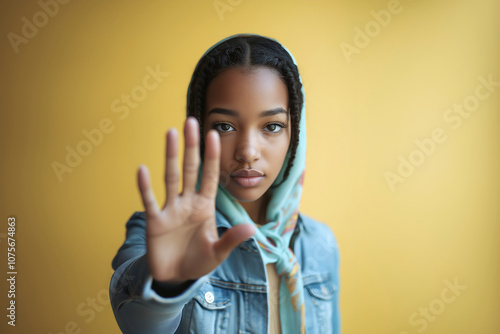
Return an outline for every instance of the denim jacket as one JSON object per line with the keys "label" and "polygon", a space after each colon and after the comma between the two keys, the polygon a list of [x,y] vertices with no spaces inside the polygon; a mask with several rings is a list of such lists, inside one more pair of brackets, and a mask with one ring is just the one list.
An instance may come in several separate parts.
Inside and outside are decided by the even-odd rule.
{"label": "denim jacket", "polygon": [[[152,277],[147,264],[145,230],[146,226],[145,213],[139,211],[134,213],[126,224],[126,239],[111,263],[114,271],[109,287],[111,304],[116,320],[122,332],[127,334],[192,333],[250,333],[255,334],[268,333],[269,324],[268,285],[265,266],[255,239],[251,237],[233,250],[226,260],[210,273],[196,280],[177,296],[165,298],[156,293],[152,286]],[[304,288],[305,310],[305,325],[307,334],[322,333],[340,334],[339,289],[339,253],[336,239],[329,227],[303,214],[299,214],[298,222],[290,242],[290,246],[294,252],[301,266]],[[231,226],[222,214],[216,211],[216,222],[219,235]]]}

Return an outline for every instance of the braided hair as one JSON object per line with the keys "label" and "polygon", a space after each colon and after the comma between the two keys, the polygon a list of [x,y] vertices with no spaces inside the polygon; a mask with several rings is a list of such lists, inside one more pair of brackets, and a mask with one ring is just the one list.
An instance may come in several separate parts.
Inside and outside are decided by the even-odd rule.
{"label": "braided hair", "polygon": [[[290,112],[291,126],[290,158],[281,183],[285,181],[293,164],[299,139],[299,126],[303,103],[302,86],[297,66],[287,51],[278,43],[270,39],[261,36],[247,35],[240,35],[229,39],[216,46],[200,59],[196,67],[191,80],[187,100],[188,115],[196,118],[200,125],[200,148],[202,160],[204,155],[203,120],[205,111],[206,91],[211,81],[224,71],[233,68],[241,68],[245,70],[250,70],[254,67],[263,66],[274,69],[287,86],[289,100],[288,103]],[[272,187],[278,187],[278,183]]]}

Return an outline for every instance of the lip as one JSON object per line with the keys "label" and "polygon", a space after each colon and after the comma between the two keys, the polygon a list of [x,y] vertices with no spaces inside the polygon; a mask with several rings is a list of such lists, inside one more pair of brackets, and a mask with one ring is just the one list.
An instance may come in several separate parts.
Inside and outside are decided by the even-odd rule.
{"label": "lip", "polygon": [[257,177],[263,177],[264,175],[263,173],[258,170],[254,169],[241,169],[236,171],[231,174],[231,177],[242,177],[246,178]]}
{"label": "lip", "polygon": [[263,173],[257,170],[253,169],[241,169],[236,171],[231,174],[231,178],[238,184],[242,187],[254,187],[258,185],[262,181],[264,177]]}

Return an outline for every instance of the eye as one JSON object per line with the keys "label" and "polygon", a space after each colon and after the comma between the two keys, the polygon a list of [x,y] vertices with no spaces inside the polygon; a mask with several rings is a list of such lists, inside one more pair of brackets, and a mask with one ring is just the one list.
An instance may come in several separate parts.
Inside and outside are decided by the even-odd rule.
{"label": "eye", "polygon": [[235,129],[232,126],[226,123],[218,123],[213,125],[213,128],[216,129],[221,132],[229,132],[231,128]]}
{"label": "eye", "polygon": [[270,123],[272,124],[268,124],[265,128],[269,131],[268,132],[274,133],[278,133],[282,131],[282,130],[287,127],[283,124],[281,123]]}

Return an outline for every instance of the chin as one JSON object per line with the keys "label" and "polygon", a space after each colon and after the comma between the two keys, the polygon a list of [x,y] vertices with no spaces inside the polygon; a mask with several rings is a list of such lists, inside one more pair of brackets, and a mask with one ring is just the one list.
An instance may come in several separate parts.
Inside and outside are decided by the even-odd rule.
{"label": "chin", "polygon": [[234,187],[236,186],[226,188],[227,191],[236,199],[241,202],[251,202],[255,201],[260,198],[264,194],[267,189],[261,185],[259,186],[250,188],[238,187]]}

